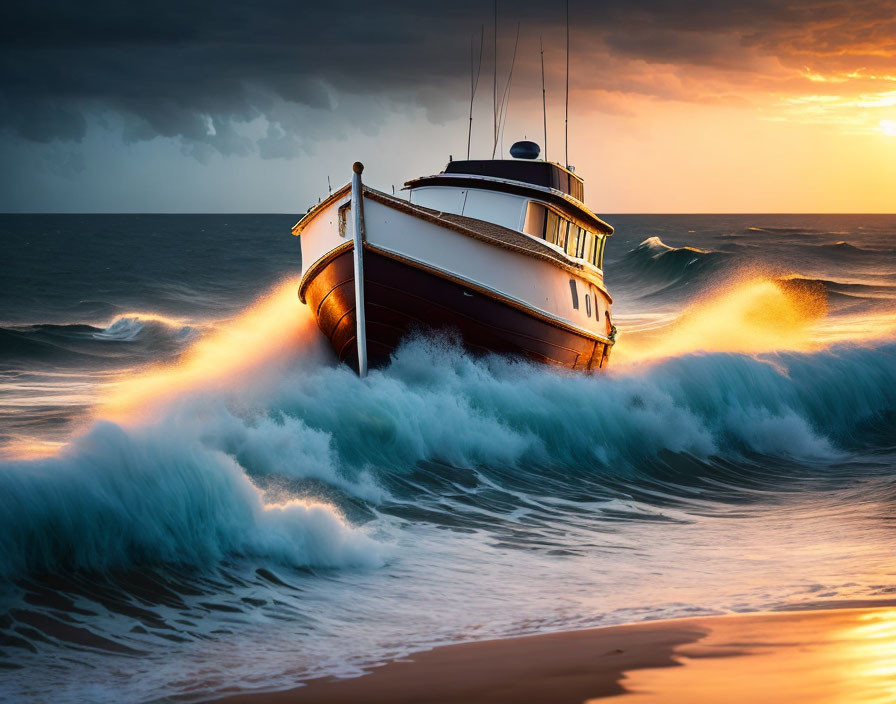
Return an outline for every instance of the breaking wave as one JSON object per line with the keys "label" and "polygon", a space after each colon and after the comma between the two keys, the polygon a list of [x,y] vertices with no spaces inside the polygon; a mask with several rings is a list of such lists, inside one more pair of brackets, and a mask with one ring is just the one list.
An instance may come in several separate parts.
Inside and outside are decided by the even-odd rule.
{"label": "breaking wave", "polygon": [[347,564],[377,564],[380,553],[368,538],[347,526],[339,514],[324,504],[295,499],[268,505],[233,458],[203,444],[197,436],[181,433],[170,425],[130,433],[113,424],[101,422],[57,457],[2,465],[2,500],[0,574],[8,578],[34,572],[123,569],[136,565],[170,564],[207,565],[235,555],[258,556],[294,566],[339,566]]}
{"label": "breaking wave", "polygon": [[145,313],[128,313],[116,317],[108,324],[102,327],[83,323],[18,325],[0,328],[0,360],[40,360],[65,365],[77,364],[131,357],[138,360],[159,356],[163,358],[182,349],[201,334],[203,326]]}
{"label": "breaking wave", "polygon": [[363,522],[390,504],[415,505],[427,496],[407,475],[430,463],[452,468],[447,476],[471,469],[481,481],[510,485],[529,482],[575,497],[587,483],[591,490],[612,491],[615,482],[673,482],[669,462],[702,465],[701,475],[711,476],[741,457],[743,481],[753,481],[763,466],[806,466],[827,473],[846,452],[878,443],[891,430],[896,399],[896,344],[863,347],[844,345],[809,354],[770,354],[757,358],[736,354],[683,355],[644,367],[620,368],[602,376],[581,376],[504,358],[470,356],[452,339],[424,337],[409,340],[396,354],[391,365],[361,380],[345,367],[311,363],[299,354],[278,371],[277,383],[244,390],[236,400],[210,382],[166,406],[162,415],[135,423],[100,421],[56,457],[0,464],[0,571],[8,577],[32,572],[121,569],[136,564],[211,564],[246,555],[297,566],[376,565],[390,549],[341,517],[352,511]]}
{"label": "breaking wave", "polygon": [[154,315],[134,314],[118,316],[107,326],[100,331],[93,333],[93,338],[100,339],[126,341],[132,341],[143,338],[150,337],[167,340],[188,341],[195,338],[198,332],[196,327],[179,321]]}
{"label": "breaking wave", "polygon": [[619,262],[615,263],[608,280],[611,285],[626,287],[630,285],[637,285],[642,295],[669,294],[693,282],[710,284],[715,275],[724,270],[735,261],[732,254],[727,252],[686,247],[675,248],[666,244],[658,237],[650,237],[628,252]]}

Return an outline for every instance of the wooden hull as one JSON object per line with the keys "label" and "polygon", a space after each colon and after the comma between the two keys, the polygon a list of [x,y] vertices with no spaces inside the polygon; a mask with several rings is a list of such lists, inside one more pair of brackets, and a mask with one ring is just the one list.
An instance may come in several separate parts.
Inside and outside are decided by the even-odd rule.
{"label": "wooden hull", "polygon": [[[445,330],[459,333],[465,345],[473,351],[507,354],[575,369],[599,369],[606,365],[610,346],[604,341],[585,334],[490,293],[416,263],[365,247],[364,256],[367,346],[370,366],[387,364],[390,355],[408,333],[417,330]],[[329,340],[339,359],[357,369],[356,330],[352,248],[348,247],[333,253],[314,267],[300,293],[314,313],[320,328]]]}

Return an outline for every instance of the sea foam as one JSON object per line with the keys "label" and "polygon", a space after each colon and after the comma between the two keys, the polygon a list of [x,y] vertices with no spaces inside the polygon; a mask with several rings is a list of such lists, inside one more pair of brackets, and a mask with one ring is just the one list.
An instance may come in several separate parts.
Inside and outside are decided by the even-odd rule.
{"label": "sea foam", "polygon": [[391,547],[370,537],[370,530],[348,524],[339,507],[294,490],[296,480],[312,480],[373,507],[389,500],[413,501],[413,487],[396,497],[392,479],[430,461],[487,473],[492,468],[572,482],[578,477],[635,480],[657,470],[656,459],[671,453],[694,458],[711,474],[714,459],[752,455],[805,460],[831,472],[847,450],[863,446],[865,434],[887,432],[896,403],[896,345],[890,342],[861,346],[845,343],[810,352],[678,354],[643,364],[613,364],[605,375],[573,373],[501,357],[471,355],[449,334],[408,338],[388,366],[360,379],[349,369],[317,354],[316,329],[285,324],[280,314],[287,301],[280,293],[226,329],[205,340],[175,369],[151,369],[112,391],[116,403],[101,408],[109,412],[55,457],[0,464],[0,572],[9,577],[29,572],[80,569],[103,570],[152,563],[204,564],[251,555],[296,566],[381,565]]}

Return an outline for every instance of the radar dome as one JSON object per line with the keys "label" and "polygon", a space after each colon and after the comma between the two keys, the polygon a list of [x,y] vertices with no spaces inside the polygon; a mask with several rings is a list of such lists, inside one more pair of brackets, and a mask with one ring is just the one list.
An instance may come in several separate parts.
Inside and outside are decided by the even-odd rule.
{"label": "radar dome", "polygon": [[533,160],[538,158],[540,154],[540,148],[538,144],[532,141],[525,140],[514,143],[510,148],[510,153],[512,157],[519,159],[526,159]]}

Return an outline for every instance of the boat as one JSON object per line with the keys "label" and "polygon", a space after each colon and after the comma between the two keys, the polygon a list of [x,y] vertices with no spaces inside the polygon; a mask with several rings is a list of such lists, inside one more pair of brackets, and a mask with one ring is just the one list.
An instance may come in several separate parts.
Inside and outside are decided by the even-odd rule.
{"label": "boat", "polygon": [[365,376],[368,368],[385,365],[403,338],[415,331],[450,331],[472,352],[510,355],[578,370],[605,369],[615,339],[610,296],[603,279],[603,259],[606,242],[614,229],[584,204],[584,181],[570,168],[538,158],[541,149],[532,141],[515,142],[509,159],[449,160],[443,172],[406,181],[401,198],[363,185],[363,165],[354,163],[352,180],[310,209],[291,230],[301,239],[302,268],[298,296],[310,309],[339,359]]}

